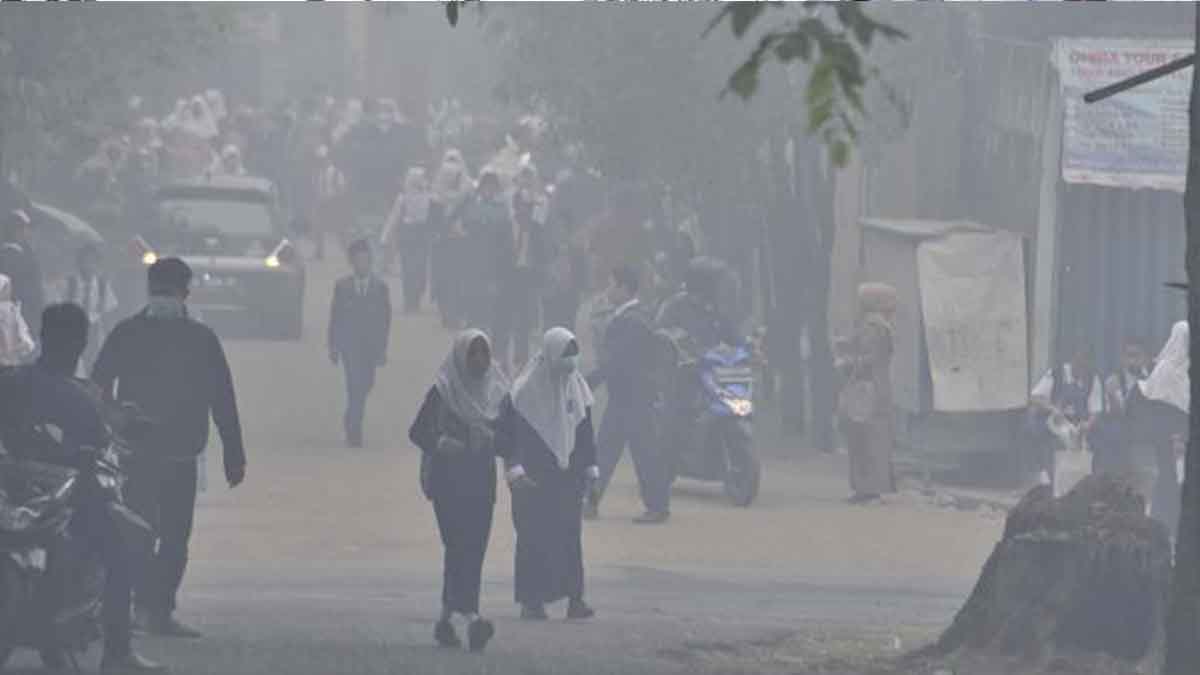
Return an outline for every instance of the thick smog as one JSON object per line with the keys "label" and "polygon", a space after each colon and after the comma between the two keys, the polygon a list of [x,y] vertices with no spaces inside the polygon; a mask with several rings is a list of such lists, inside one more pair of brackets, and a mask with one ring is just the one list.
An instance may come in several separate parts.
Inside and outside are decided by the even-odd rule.
{"label": "thick smog", "polygon": [[0,672],[427,674],[1192,675],[1200,665],[1200,505],[1190,411],[1190,279],[1200,258],[1194,51],[1199,15],[1191,3],[82,3],[0,7]]}

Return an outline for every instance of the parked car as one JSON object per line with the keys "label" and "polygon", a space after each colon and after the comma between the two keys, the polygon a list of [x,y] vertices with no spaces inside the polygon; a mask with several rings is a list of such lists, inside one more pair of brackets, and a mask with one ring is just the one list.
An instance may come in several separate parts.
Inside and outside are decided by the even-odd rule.
{"label": "parked car", "polygon": [[193,270],[194,278],[189,307],[204,319],[232,316],[251,323],[273,338],[299,339],[302,334],[306,272],[302,258],[289,237],[289,231],[279,210],[276,190],[270,181],[261,178],[214,176],[167,184],[158,189],[154,198],[157,221],[149,231],[135,238],[133,252],[147,267],[163,256],[180,256]]}

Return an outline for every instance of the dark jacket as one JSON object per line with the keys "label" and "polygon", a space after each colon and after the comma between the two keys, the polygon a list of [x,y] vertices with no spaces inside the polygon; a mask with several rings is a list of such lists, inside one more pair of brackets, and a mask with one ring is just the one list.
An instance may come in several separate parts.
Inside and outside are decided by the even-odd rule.
{"label": "dark jacket", "polygon": [[231,372],[220,341],[209,327],[190,318],[151,318],[144,311],[117,324],[103,345],[91,377],[106,395],[112,396],[116,384],[116,399],[136,403],[155,424],[142,444],[145,452],[164,458],[183,460],[197,457],[207,445],[211,415],[222,441],[226,469],[245,465],[246,459]]}
{"label": "dark jacket", "polygon": [[[511,447],[497,448],[494,442],[487,447],[471,447],[471,435],[467,426],[443,401],[436,387],[431,387],[419,412],[410,429],[409,438],[423,452],[422,467],[430,473],[428,485],[430,499],[487,500],[494,502],[496,495],[496,473],[495,460],[497,456],[507,459],[511,456]],[[467,452],[455,455],[440,454],[437,448],[439,439],[442,435],[451,437],[467,446]]]}
{"label": "dark jacket", "polygon": [[12,283],[13,299],[20,304],[23,317],[35,338],[39,334],[41,317],[45,304],[44,282],[39,261],[31,249],[12,242],[0,244],[0,273],[9,277]]}
{"label": "dark jacket", "polygon": [[659,329],[683,329],[695,342],[697,347],[702,353],[723,342],[732,346],[740,342],[734,324],[729,320],[714,306],[687,292],[681,292],[665,301],[660,309],[656,323]]}
{"label": "dark jacket", "polygon": [[654,352],[654,337],[643,307],[638,303],[627,308],[613,316],[605,330],[599,353],[598,368],[587,377],[591,386],[607,385],[610,403],[648,406],[654,395],[652,379]]}
{"label": "dark jacket", "polygon": [[358,295],[353,275],[340,280],[335,287],[328,332],[329,348],[343,358],[362,358],[374,365],[380,364],[385,359],[390,336],[392,307],[388,285],[374,276],[369,279],[366,295]]}

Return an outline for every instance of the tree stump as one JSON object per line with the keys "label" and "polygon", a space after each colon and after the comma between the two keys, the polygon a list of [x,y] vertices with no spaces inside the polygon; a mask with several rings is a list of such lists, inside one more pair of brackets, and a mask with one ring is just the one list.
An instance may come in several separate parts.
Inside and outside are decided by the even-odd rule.
{"label": "tree stump", "polygon": [[988,560],[969,599],[938,642],[917,656],[943,664],[950,673],[1156,673],[1162,661],[1171,563],[1171,547],[1165,526],[1145,516],[1145,501],[1120,480],[1105,476],[1090,476],[1057,500],[1046,486],[1031,490],[1008,516],[1003,537]]}

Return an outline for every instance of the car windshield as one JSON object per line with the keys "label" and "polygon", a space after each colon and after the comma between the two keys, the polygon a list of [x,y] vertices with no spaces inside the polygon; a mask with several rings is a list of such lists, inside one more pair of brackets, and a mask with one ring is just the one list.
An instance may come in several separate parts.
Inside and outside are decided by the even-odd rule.
{"label": "car windshield", "polygon": [[256,202],[197,199],[168,199],[159,203],[164,224],[168,227],[177,226],[183,229],[198,231],[213,231],[230,236],[267,236],[273,233],[271,214],[266,204]]}

